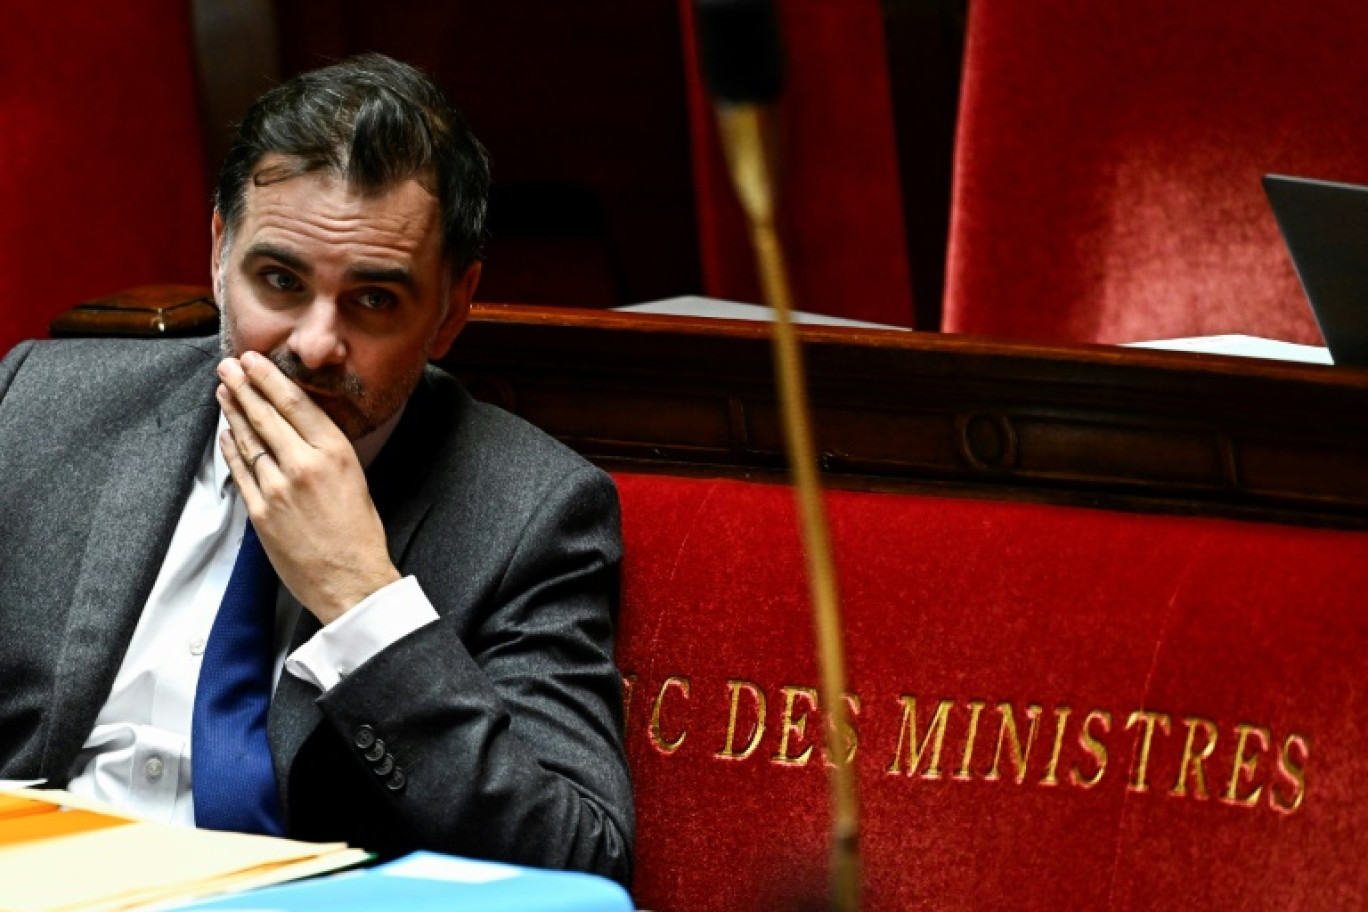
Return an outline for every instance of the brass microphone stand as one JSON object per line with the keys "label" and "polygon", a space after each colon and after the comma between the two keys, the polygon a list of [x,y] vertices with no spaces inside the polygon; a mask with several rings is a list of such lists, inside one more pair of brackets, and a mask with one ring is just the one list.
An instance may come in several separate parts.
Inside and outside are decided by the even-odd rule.
{"label": "brass microphone stand", "polygon": [[731,176],[750,227],[765,298],[774,311],[773,337],[777,382],[790,472],[796,492],[814,612],[822,701],[827,721],[826,742],[831,764],[832,828],[831,906],[838,912],[857,912],[859,890],[858,811],[853,764],[848,763],[840,734],[845,731],[845,670],[837,587],[813,440],[801,351],[792,318],[792,300],[781,243],[775,225],[775,181],[767,137],[766,109],[754,104],[720,104],[717,109],[719,128]]}

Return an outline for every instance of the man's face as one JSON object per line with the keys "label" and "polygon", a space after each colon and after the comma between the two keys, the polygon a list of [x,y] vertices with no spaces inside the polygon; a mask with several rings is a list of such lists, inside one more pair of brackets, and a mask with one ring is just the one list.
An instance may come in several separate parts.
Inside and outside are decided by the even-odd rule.
{"label": "man's face", "polygon": [[[225,251],[223,225],[217,212],[213,223],[213,279],[222,314],[223,348],[234,357],[253,350],[269,356],[354,441],[388,420],[412,391],[428,358],[442,357],[463,326],[479,272],[478,262],[453,280],[444,261],[438,202],[413,179],[375,195],[360,195],[331,173],[311,172],[259,186],[248,184],[242,216]],[[267,169],[283,160],[269,156],[261,165]]]}

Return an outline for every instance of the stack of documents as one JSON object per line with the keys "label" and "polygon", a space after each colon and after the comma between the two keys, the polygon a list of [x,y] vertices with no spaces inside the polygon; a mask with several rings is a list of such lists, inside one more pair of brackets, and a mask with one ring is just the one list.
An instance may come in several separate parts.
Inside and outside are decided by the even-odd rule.
{"label": "stack of documents", "polygon": [[368,860],[368,853],[339,844],[313,844],[245,834],[217,832],[131,819],[100,803],[65,792],[22,788],[0,792],[0,912],[55,912],[71,910],[102,912],[165,907],[197,899],[337,870]]}
{"label": "stack of documents", "polygon": [[1193,352],[1327,365],[1333,363],[1328,349],[1322,346],[1315,346],[1292,343],[1239,334],[1218,335],[1125,343],[1126,347],[1131,347]]}

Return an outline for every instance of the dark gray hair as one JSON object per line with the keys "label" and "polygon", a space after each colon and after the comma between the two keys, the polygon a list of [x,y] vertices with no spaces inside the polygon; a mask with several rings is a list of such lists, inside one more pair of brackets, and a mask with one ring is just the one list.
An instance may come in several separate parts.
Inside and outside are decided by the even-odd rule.
{"label": "dark gray hair", "polygon": [[[248,180],[259,186],[326,168],[363,193],[379,192],[414,178],[437,198],[441,214],[444,253],[456,277],[479,256],[486,237],[485,223],[490,180],[488,157],[460,114],[431,80],[410,66],[373,52],[297,76],[266,93],[249,108],[229,149],[215,186],[214,201],[229,238],[241,220]],[[283,168],[258,169],[262,158],[273,152],[287,158]]]}

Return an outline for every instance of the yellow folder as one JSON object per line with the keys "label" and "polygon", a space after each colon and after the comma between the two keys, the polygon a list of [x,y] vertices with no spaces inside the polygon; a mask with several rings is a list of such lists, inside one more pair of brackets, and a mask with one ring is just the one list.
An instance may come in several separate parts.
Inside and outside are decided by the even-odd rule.
{"label": "yellow folder", "polygon": [[0,795],[0,912],[114,912],[150,908],[295,879],[359,864],[370,856],[340,843],[314,844],[254,835],[208,831],[134,819],[90,799],[59,791],[19,789]]}

